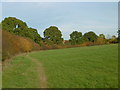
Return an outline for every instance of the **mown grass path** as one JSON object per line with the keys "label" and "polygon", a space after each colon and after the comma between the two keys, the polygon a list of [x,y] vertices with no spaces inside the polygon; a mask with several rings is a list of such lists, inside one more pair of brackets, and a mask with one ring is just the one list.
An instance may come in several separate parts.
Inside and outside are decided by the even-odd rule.
{"label": "mown grass path", "polygon": [[39,62],[40,61],[36,59],[31,57],[28,55],[27,54],[27,58],[31,59],[33,63],[36,63],[37,70],[39,78],[38,78],[40,82],[40,88],[47,88],[47,80],[44,70],[43,65]]}
{"label": "mown grass path", "polygon": [[47,88],[47,79],[45,75],[44,69],[42,65],[39,60],[33,58],[28,55],[30,54],[23,54],[16,56],[11,60],[6,60],[8,61],[4,62],[3,71],[3,76],[2,74],[3,79],[1,80],[3,80],[3,84],[2,87],[5,88]]}

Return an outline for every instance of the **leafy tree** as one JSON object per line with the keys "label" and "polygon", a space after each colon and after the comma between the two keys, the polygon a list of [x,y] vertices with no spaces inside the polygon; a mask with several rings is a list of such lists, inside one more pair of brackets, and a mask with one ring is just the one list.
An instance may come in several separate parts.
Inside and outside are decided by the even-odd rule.
{"label": "leafy tree", "polygon": [[95,43],[99,45],[105,44],[107,42],[105,38],[105,35],[103,34],[99,34],[99,37],[97,39]]}
{"label": "leafy tree", "polygon": [[105,39],[105,35],[103,34],[99,34],[99,37]]}
{"label": "leafy tree", "polygon": [[48,44],[50,45],[55,44],[62,44],[63,40],[61,31],[55,26],[51,26],[45,30],[44,33],[44,41]]}
{"label": "leafy tree", "polygon": [[118,35],[120,38],[120,30],[118,30]]}
{"label": "leafy tree", "polygon": [[120,42],[120,28],[117,33],[118,33],[118,42]]}
{"label": "leafy tree", "polygon": [[74,45],[82,43],[82,33],[77,31],[73,31],[70,35],[70,41],[72,45]]}
{"label": "leafy tree", "polygon": [[7,17],[9,18],[5,18],[2,22],[2,29],[12,33],[14,33],[18,35],[20,35],[20,31],[21,32],[20,30],[26,30],[24,29],[27,28],[27,24],[24,22],[20,20],[15,18],[16,17]]}
{"label": "leafy tree", "polygon": [[83,35],[83,39],[86,43],[86,41],[95,42],[96,41],[98,37],[94,32],[91,31],[86,33]]}
{"label": "leafy tree", "polygon": [[30,38],[31,39],[37,43],[40,44],[41,38],[36,29],[30,28],[28,28],[27,24],[21,20],[18,19],[14,17],[7,17],[9,18],[5,18],[2,22],[2,30],[4,30],[17,35]]}
{"label": "leafy tree", "polygon": [[113,34],[112,39],[116,39],[116,36],[114,35]]}
{"label": "leafy tree", "polygon": [[118,43],[118,41],[115,35],[113,35],[111,39],[108,41],[111,43]]}
{"label": "leafy tree", "polygon": [[42,39],[38,33],[36,29],[32,28],[27,28],[25,34],[26,37],[28,37],[33,40],[37,43],[40,44],[40,43]]}

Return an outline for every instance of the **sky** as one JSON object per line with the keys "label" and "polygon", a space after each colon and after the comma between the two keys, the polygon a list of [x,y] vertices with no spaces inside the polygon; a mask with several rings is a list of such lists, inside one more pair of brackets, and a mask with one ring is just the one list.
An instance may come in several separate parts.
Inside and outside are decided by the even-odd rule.
{"label": "sky", "polygon": [[118,2],[120,0],[0,0],[3,2]]}
{"label": "sky", "polygon": [[47,28],[51,26],[56,26],[62,31],[63,37],[65,40],[69,39],[69,34],[74,31],[78,31],[83,33],[83,34],[90,31],[93,31],[98,35],[102,33],[106,35],[107,38],[108,34],[112,36],[112,35],[116,35],[117,37],[118,21],[118,3],[116,2],[3,2],[2,5],[2,20],[6,17],[15,17],[22,20],[22,21],[26,22],[28,26],[34,28],[38,30],[39,34],[43,37],[43,31]]}

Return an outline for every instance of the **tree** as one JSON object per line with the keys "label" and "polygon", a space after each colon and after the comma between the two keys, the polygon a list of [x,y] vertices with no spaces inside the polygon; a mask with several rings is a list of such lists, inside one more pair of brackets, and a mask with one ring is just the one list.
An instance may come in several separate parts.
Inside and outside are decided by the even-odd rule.
{"label": "tree", "polygon": [[105,35],[103,34],[99,34],[99,37],[105,39]]}
{"label": "tree", "polygon": [[116,39],[116,36],[114,35],[113,34],[112,39]]}
{"label": "tree", "polygon": [[4,30],[14,34],[17,35],[30,38],[31,39],[40,45],[41,38],[36,29],[30,28],[28,27],[26,23],[21,20],[14,17],[7,17],[9,18],[5,18],[2,22],[2,30]]}
{"label": "tree", "polygon": [[2,29],[12,33],[14,33],[18,35],[20,35],[20,33],[21,31],[26,29],[28,27],[26,23],[21,20],[18,19],[14,17],[7,17],[9,18],[5,18],[2,22]]}
{"label": "tree", "polygon": [[56,44],[62,44],[63,40],[61,31],[55,26],[51,26],[45,30],[44,33],[44,40],[47,44],[51,45]]}
{"label": "tree", "polygon": [[105,35],[103,34],[99,34],[99,36],[96,41],[95,43],[99,45],[105,44],[106,42]]}
{"label": "tree", "polygon": [[70,40],[68,41],[70,41],[72,45],[74,45],[82,43],[82,33],[77,31],[73,31],[70,35]]}
{"label": "tree", "polygon": [[40,35],[38,34],[37,29],[31,28],[27,28],[26,33],[25,31],[25,36],[28,37],[36,42],[36,43],[40,44],[42,43],[40,43],[42,39]]}
{"label": "tree", "polygon": [[118,42],[117,38],[114,34],[111,39],[108,41],[111,43],[118,43]]}
{"label": "tree", "polygon": [[94,32],[91,31],[86,33],[83,35],[83,39],[86,43],[86,41],[95,42],[96,41],[98,37]]}
{"label": "tree", "polygon": [[118,33],[118,42],[120,42],[120,28],[117,33]]}
{"label": "tree", "polygon": [[118,36],[120,36],[120,30],[118,30]]}

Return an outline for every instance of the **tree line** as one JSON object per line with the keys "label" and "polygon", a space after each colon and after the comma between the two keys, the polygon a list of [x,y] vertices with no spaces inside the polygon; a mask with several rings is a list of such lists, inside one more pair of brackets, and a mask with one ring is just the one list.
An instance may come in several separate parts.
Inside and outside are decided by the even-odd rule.
{"label": "tree line", "polygon": [[70,39],[68,40],[67,41],[62,38],[62,32],[57,28],[59,27],[53,26],[48,27],[50,28],[45,29],[43,33],[44,35],[44,37],[41,37],[38,33],[37,29],[32,28],[27,26],[26,22],[24,22],[21,20],[14,17],[8,17],[6,18],[1,22],[2,26],[2,30],[4,30],[11,33],[19,36],[26,37],[31,39],[35,42],[39,44],[40,46],[45,44],[50,45],[64,45],[62,44],[71,45],[77,45],[82,44],[88,42],[102,44],[109,43],[107,42],[112,43],[118,43],[118,42],[120,38],[120,30],[118,30],[118,37],[117,37],[113,35],[111,39],[106,39],[104,34],[99,34],[99,36],[95,33],[92,31],[87,32],[84,34],[81,33],[83,32],[73,31],[70,35]]}

